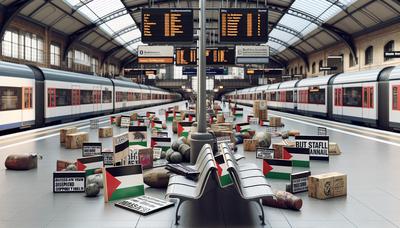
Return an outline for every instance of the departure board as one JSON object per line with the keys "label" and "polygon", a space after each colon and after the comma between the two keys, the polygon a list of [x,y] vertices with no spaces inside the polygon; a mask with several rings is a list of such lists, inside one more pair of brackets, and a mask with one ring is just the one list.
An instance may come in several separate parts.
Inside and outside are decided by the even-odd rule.
{"label": "departure board", "polygon": [[235,48],[233,47],[217,47],[213,48],[207,48],[206,51],[206,64],[209,65],[235,65]]}
{"label": "departure board", "polygon": [[170,9],[146,8],[142,8],[142,25],[141,23],[142,30],[142,34],[141,41],[144,43],[154,43],[193,42],[193,9]]}
{"label": "departure board", "polygon": [[175,48],[176,61],[176,65],[197,65],[197,50],[196,48],[186,47],[183,47],[179,48]]}
{"label": "departure board", "polygon": [[246,43],[250,42],[253,43],[266,43],[268,40],[268,9],[239,9],[233,8],[231,9],[220,9],[219,28],[219,41],[222,43]]}

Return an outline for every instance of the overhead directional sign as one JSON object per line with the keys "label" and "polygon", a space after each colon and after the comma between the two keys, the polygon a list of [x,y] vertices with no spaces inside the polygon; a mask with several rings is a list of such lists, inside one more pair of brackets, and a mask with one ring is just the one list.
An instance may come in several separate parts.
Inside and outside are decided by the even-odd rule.
{"label": "overhead directional sign", "polygon": [[267,46],[236,46],[236,64],[267,64],[269,61],[269,47]]}
{"label": "overhead directional sign", "polygon": [[232,43],[266,43],[268,40],[268,9],[251,9],[226,8],[220,9],[219,28],[219,41],[223,43],[223,42]]}
{"label": "overhead directional sign", "polygon": [[180,47],[182,48],[177,48],[175,49],[176,59],[176,65],[197,65],[197,50],[196,48],[186,47]]}
{"label": "overhead directional sign", "polygon": [[212,48],[207,48],[206,53],[206,64],[209,65],[235,65],[235,48],[233,47],[216,47]]}
{"label": "overhead directional sign", "polygon": [[154,8],[142,8],[142,37],[141,41],[144,43],[153,43],[192,42],[193,40],[193,9],[176,9]]}
{"label": "overhead directional sign", "polygon": [[142,46],[138,46],[138,63],[141,64],[173,64],[174,62],[174,50],[173,46],[152,46],[140,45]]}

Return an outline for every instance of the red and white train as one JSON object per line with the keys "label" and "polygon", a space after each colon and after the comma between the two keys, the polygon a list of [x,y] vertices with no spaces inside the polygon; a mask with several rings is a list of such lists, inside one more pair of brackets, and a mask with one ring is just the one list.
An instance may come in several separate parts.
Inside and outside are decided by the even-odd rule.
{"label": "red and white train", "polygon": [[181,99],[181,95],[157,88],[145,85],[141,85],[128,81],[100,77],[51,69],[11,63],[0,61],[0,133],[10,129],[14,129],[30,127],[39,127],[57,122],[65,122],[95,116],[125,111],[147,106],[153,106],[165,103],[176,101]]}
{"label": "red and white train", "polygon": [[272,109],[296,113],[339,121],[365,125],[379,128],[400,131],[400,66],[388,67],[365,71],[347,73],[318,77],[290,81],[240,90],[225,94],[225,97],[242,104],[249,105],[253,105],[253,100],[259,99],[268,100],[268,108]]}

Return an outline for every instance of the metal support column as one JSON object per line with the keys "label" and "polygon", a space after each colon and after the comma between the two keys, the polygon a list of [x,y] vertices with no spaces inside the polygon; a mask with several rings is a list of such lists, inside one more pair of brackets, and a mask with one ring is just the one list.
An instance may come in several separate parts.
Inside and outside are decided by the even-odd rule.
{"label": "metal support column", "polygon": [[207,132],[207,127],[206,116],[207,112],[206,101],[206,40],[206,0],[199,0],[199,24],[200,30],[198,30],[199,34],[198,47],[198,52],[199,64],[197,74],[198,87],[197,94],[196,112],[197,128],[197,132],[191,135],[191,150],[190,163],[195,164],[201,149],[205,144],[210,144],[212,147],[214,140],[211,134]]}

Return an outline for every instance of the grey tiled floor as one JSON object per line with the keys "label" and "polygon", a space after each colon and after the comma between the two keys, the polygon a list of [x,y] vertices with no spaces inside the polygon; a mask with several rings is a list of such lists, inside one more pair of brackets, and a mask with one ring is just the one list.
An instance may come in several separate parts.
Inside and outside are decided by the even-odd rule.
{"label": "grey tiled floor", "polygon": [[[400,149],[399,144],[373,140],[331,127],[328,131],[331,141],[337,141],[343,153],[339,156],[332,156],[330,162],[311,162],[311,171],[315,174],[332,171],[345,172],[348,176],[348,196],[331,199],[325,201],[309,198],[305,192],[299,195],[303,200],[303,207],[300,212],[264,207],[267,223],[266,227],[380,227],[400,227],[400,181],[398,177],[400,160]],[[4,147],[0,139],[0,160],[4,161],[5,157],[11,153],[34,152],[42,154],[44,158],[39,163],[38,169],[27,171],[9,171],[0,163],[0,228],[7,227],[17,228],[24,227],[121,227],[174,227],[174,208],[167,209],[148,216],[143,216],[117,208],[110,203],[104,204],[102,195],[96,198],[87,198],[82,194],[52,194],[52,173],[57,159],[73,160],[80,156],[81,150],[67,150],[59,146],[59,136],[55,135],[36,141],[31,141],[14,146]],[[261,227],[258,218],[259,208],[254,204],[249,204],[239,199],[233,190],[228,189],[223,191],[211,191],[201,203],[190,202],[183,205],[181,212],[181,224],[177,227]],[[316,134],[317,127],[300,122],[295,119],[284,119],[285,129],[299,129],[303,135]],[[146,188],[146,194],[164,198],[164,190]],[[286,181],[270,180],[272,187],[277,190],[284,189]],[[255,153],[245,152],[247,162],[254,162],[261,166],[260,161],[255,160]],[[91,140],[97,141],[97,130],[90,130],[87,126],[81,130],[89,131]],[[111,147],[111,139],[100,139],[105,147]],[[116,128],[114,134],[127,130]],[[146,110],[158,111],[159,107]],[[251,108],[245,108],[245,116]],[[293,116],[282,114],[288,118]],[[243,153],[240,145],[239,151]]]}

